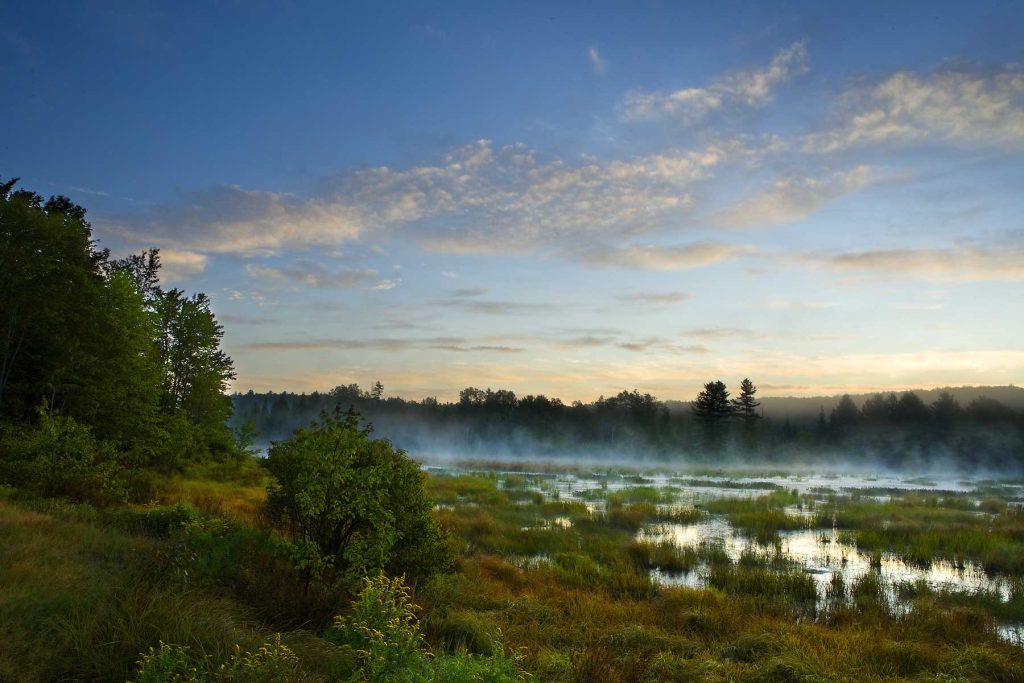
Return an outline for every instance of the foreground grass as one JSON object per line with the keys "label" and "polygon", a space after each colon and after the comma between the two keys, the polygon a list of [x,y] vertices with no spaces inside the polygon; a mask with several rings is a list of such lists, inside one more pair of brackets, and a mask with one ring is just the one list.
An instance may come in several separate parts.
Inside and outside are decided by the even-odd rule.
{"label": "foreground grass", "polygon": [[[601,508],[535,494],[545,483],[526,474],[509,482],[494,476],[429,477],[440,517],[460,555],[456,571],[415,588],[424,635],[437,663],[430,669],[455,681],[475,670],[471,656],[522,656],[521,665],[540,681],[1024,681],[1022,650],[998,637],[997,620],[1021,617],[1024,591],[1015,573],[1009,602],[996,595],[934,590],[923,584],[898,587],[909,609],[896,609],[873,573],[851,585],[835,583],[823,604],[809,576],[777,555],[749,553],[734,562],[713,543],[692,549],[636,541],[638,528],[666,521],[693,522],[705,512],[675,505],[675,495],[639,483],[605,499]],[[251,652],[279,634],[299,660],[293,680],[350,680],[355,671],[352,655],[337,646],[330,629],[331,615],[345,613],[350,595],[323,593],[302,597],[274,566],[273,537],[261,527],[259,510],[266,481],[260,469],[207,467],[167,480],[158,492],[156,505],[103,510],[0,494],[0,680],[132,680],[140,654],[164,640],[215,663],[230,660],[236,645]],[[851,533],[884,531],[879,548],[944,532],[979,534],[981,518],[974,504],[911,499],[886,503],[838,499],[822,506],[783,490],[765,497],[717,501],[708,511],[725,516],[752,537],[768,536],[795,525],[834,523]],[[1016,548],[1021,541],[1013,514],[991,503],[985,515],[993,535]],[[688,572],[699,566],[706,570],[708,588],[666,587],[653,582],[649,571]]]}
{"label": "foreground grass", "polygon": [[151,561],[160,554],[161,545],[157,540],[97,525],[86,512],[72,508],[37,511],[8,499],[0,499],[0,614],[0,680],[23,681],[82,680],[128,680],[139,653],[161,639],[186,645],[217,656],[227,657],[235,645],[254,646],[261,637],[255,621],[243,605],[208,594],[154,584]]}

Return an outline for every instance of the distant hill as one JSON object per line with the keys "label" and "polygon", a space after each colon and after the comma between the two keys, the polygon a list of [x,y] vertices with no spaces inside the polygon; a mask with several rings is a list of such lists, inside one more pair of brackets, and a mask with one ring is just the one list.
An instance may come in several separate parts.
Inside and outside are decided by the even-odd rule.
{"label": "distant hill", "polygon": [[[801,397],[759,397],[764,416],[779,419],[789,418],[793,421],[811,421],[817,419],[820,409],[824,408],[826,416],[838,402],[842,395]],[[1011,385],[1006,386],[982,386],[944,387],[926,390],[912,390],[927,404],[934,402],[942,392],[949,391],[964,408],[973,400],[982,396],[997,400],[1007,406],[1017,410],[1024,410],[1024,388]],[[690,410],[690,401],[665,401],[671,412]],[[878,392],[850,395],[859,407],[868,398]]]}

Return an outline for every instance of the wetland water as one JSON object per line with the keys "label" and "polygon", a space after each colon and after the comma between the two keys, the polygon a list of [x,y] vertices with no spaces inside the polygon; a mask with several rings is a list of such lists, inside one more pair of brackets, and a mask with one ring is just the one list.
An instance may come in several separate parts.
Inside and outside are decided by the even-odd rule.
{"label": "wetland water", "polygon": [[[870,501],[882,503],[911,494],[943,500],[954,498],[981,520],[992,517],[981,508],[983,500],[996,492],[1012,509],[1024,503],[1024,481],[971,480],[960,477],[908,477],[843,473],[709,473],[617,471],[613,469],[546,470],[540,465],[536,471],[489,469],[486,473],[497,478],[499,488],[530,492],[533,496],[516,498],[523,504],[543,500],[581,503],[593,515],[604,512],[610,495],[642,489],[656,491],[652,498],[672,501],[656,503],[658,509],[668,514],[689,509],[701,510],[711,502],[729,499],[752,499],[784,491],[802,497],[801,504],[784,506],[786,517],[805,521],[804,528],[777,531],[770,540],[759,540],[730,524],[728,514],[708,513],[694,522],[646,522],[635,532],[635,540],[653,544],[668,544],[702,558],[709,549],[737,564],[746,557],[801,570],[815,581],[819,609],[825,606],[838,580],[847,588],[867,575],[874,573],[894,610],[909,610],[916,588],[974,594],[1005,602],[1022,599],[1022,577],[989,572],[973,561],[933,559],[929,562],[910,562],[894,552],[868,552],[858,548],[852,535],[835,528],[815,510],[838,501]],[[706,560],[698,560],[684,571],[649,570],[654,581],[664,585],[707,586],[710,567]],[[1024,623],[1006,622],[999,627],[1004,637],[1021,645],[1024,634]],[[429,464],[424,469],[438,476],[453,476],[482,470]],[[522,529],[572,528],[571,517],[557,516]],[[517,558],[521,566],[535,566],[551,559],[542,555]]]}

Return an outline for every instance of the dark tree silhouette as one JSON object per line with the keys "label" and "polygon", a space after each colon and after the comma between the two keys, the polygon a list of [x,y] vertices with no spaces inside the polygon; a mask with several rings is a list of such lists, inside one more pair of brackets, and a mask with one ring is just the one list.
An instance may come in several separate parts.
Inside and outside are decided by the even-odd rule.
{"label": "dark tree silhouette", "polygon": [[735,414],[748,423],[757,421],[761,417],[756,410],[761,403],[755,400],[755,396],[757,389],[753,382],[749,378],[744,378],[740,385],[741,391],[738,397],[731,401]]}
{"label": "dark tree silhouette", "polygon": [[691,408],[693,415],[703,428],[706,446],[713,451],[717,451],[722,447],[727,422],[735,415],[735,409],[729,398],[729,393],[724,383],[720,381],[714,381],[706,384],[692,404]]}
{"label": "dark tree silhouette", "polygon": [[720,381],[713,381],[704,385],[704,389],[699,393],[692,405],[692,412],[699,421],[712,424],[720,423],[734,416],[734,408],[732,403],[729,399],[729,393],[724,383]]}

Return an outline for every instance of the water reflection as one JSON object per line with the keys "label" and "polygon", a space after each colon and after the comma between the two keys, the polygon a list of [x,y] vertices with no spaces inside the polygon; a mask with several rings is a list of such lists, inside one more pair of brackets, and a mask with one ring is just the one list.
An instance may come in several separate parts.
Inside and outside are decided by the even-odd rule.
{"label": "water reflection", "polygon": [[[687,524],[660,523],[647,526],[637,533],[637,540],[653,543],[669,542],[682,549],[698,550],[709,542],[722,550],[732,562],[738,562],[742,555],[781,559],[811,576],[816,584],[820,607],[824,604],[835,576],[841,576],[844,585],[849,586],[872,571],[877,573],[890,604],[898,610],[908,610],[912,600],[900,591],[901,587],[923,583],[935,591],[984,592],[1006,601],[1011,599],[1011,586],[1007,577],[987,575],[981,566],[971,562],[955,563],[943,560],[934,560],[925,567],[906,562],[894,553],[868,554],[841,540],[840,533],[834,529],[814,529],[780,532],[780,540],[769,546],[741,536],[723,517],[713,517],[697,523]],[[654,570],[651,577],[662,584],[704,587],[707,579],[707,565],[702,565],[687,573],[675,574]],[[1021,625],[1006,625],[1003,630],[1007,636],[1020,635]]]}

